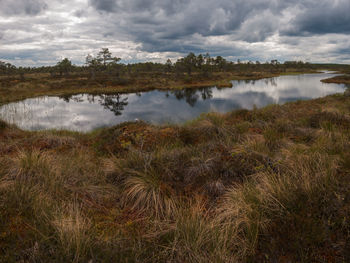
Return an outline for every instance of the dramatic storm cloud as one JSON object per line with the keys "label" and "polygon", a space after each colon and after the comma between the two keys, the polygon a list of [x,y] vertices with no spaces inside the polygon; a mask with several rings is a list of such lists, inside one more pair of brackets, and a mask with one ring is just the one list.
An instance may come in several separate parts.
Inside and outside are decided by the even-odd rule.
{"label": "dramatic storm cloud", "polygon": [[350,63],[350,0],[344,0],[206,0],[32,0],[0,0],[0,60],[5,60],[18,65],[43,65],[52,64],[64,57],[70,58],[74,63],[81,64],[88,53],[96,53],[101,47],[109,47],[114,54],[122,58],[124,62],[149,61],[164,61],[168,58],[175,59],[189,52],[202,53],[208,52],[214,55],[220,55],[232,60],[300,60],[316,62],[327,62]]}

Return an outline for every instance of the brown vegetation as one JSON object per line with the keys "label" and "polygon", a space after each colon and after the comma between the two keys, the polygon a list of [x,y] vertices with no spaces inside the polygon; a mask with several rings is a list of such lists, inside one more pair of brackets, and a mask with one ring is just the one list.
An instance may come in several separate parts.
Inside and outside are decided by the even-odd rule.
{"label": "brown vegetation", "polygon": [[339,75],[341,76],[337,76],[330,78],[322,80],[322,82],[326,83],[330,83],[345,84],[350,84],[350,75]]}
{"label": "brown vegetation", "polygon": [[0,261],[7,262],[243,262],[349,262],[350,218],[350,153],[350,99],[343,95],[333,95],[320,99],[268,106],[262,109],[236,111],[225,114],[206,114],[188,124],[180,126],[152,126],[142,122],[128,123],[86,134],[62,131],[25,132],[0,121]]}

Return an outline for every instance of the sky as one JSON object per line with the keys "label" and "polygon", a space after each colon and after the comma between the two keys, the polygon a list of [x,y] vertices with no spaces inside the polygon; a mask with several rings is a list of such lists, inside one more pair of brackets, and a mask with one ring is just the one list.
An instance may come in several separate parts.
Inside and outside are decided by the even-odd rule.
{"label": "sky", "polygon": [[0,60],[9,62],[17,66],[32,66],[53,65],[67,56],[75,64],[84,64],[87,54],[95,54],[102,48],[109,48],[113,55],[122,58],[122,62],[129,63],[148,61],[164,62],[169,58],[174,61],[190,52],[198,54],[208,52],[213,56],[221,55],[229,60],[254,61],[258,60],[262,62],[277,59],[282,62],[288,60],[301,60],[306,62],[329,63],[350,63],[350,0],[141,0],[0,0]]}

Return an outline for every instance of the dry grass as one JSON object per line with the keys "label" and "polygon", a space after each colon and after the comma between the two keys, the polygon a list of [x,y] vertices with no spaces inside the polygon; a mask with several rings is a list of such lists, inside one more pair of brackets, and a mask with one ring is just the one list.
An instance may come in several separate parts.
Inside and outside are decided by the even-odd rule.
{"label": "dry grass", "polygon": [[256,262],[346,262],[350,260],[347,245],[350,241],[350,195],[349,176],[350,172],[349,135],[350,100],[347,96],[336,95],[316,100],[291,103],[281,106],[274,105],[260,110],[234,112],[227,114],[209,114],[183,126],[156,127],[141,123],[126,124],[88,134],[64,132],[25,132],[3,124],[0,130],[0,261],[5,262]]}
{"label": "dry grass", "polygon": [[67,204],[66,207],[60,208],[55,214],[54,218],[51,223],[55,231],[55,235],[57,239],[58,245],[63,248],[63,252],[67,258],[71,258],[73,260],[70,262],[81,262],[87,254],[89,254],[90,241],[89,229],[90,231],[91,224],[86,216],[83,215],[81,206],[73,202],[73,204]]}
{"label": "dry grass", "polygon": [[160,177],[157,172],[151,169],[144,172],[140,172],[132,171],[130,176],[125,180],[125,191],[123,196],[123,200],[124,204],[129,205],[131,210],[140,212],[141,213],[149,213],[153,214],[157,217],[161,217],[170,216],[176,208],[176,200],[174,197],[174,192],[169,185],[162,181]]}

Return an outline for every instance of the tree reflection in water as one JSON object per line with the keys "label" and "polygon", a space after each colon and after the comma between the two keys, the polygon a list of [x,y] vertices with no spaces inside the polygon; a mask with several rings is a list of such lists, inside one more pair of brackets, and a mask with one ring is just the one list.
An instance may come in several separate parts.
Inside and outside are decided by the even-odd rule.
{"label": "tree reflection in water", "polygon": [[260,80],[248,80],[250,79],[245,80],[241,80],[233,81],[239,84],[243,83],[245,84],[254,86],[257,81],[261,82],[262,81],[264,82],[266,86],[275,86],[273,87],[277,86],[277,79],[273,77],[271,78],[267,78]]}
{"label": "tree reflection in water", "polygon": [[65,95],[58,97],[68,103],[71,101],[78,102],[84,102],[83,96],[86,96],[89,103],[93,103],[96,101],[96,97],[100,105],[107,109],[111,111],[117,116],[123,115],[122,114],[122,112],[128,104],[128,97],[124,97],[124,99],[118,92],[117,94],[109,95],[77,95]]}
{"label": "tree reflection in water", "polygon": [[201,96],[203,100],[205,100],[213,98],[213,87],[206,87],[208,88],[204,88],[200,89]]}
{"label": "tree reflection in water", "polygon": [[81,102],[85,101],[83,99],[83,95],[62,95],[58,97],[68,103],[71,101],[77,102]]}
{"label": "tree reflection in water", "polygon": [[[122,112],[128,104],[128,98],[126,94],[122,94],[116,93],[118,94],[104,95],[106,94],[98,95],[83,94],[79,95],[63,95],[58,97],[68,103],[71,101],[78,102],[82,102],[87,101],[90,103],[95,103],[97,100],[100,105],[114,113],[117,117],[118,116],[122,115]],[[192,107],[194,107],[200,97],[203,100],[211,99],[213,96],[213,87],[202,87],[204,88],[192,89],[187,89],[170,91],[166,91],[165,95],[166,99],[170,97],[170,94],[174,95],[177,100],[184,100]],[[142,93],[135,93],[138,97],[142,97]]]}
{"label": "tree reflection in water", "polygon": [[128,97],[122,98],[120,94],[115,94],[117,95],[100,95],[100,99],[99,101],[102,106],[104,106],[105,109],[109,109],[111,111],[117,116],[122,115],[122,111],[124,110],[124,107],[128,105]]}
{"label": "tree reflection in water", "polygon": [[[171,93],[177,98],[175,99],[181,100],[185,99],[186,102],[192,107],[194,107],[200,97],[204,100],[211,99],[213,96],[213,91],[212,91],[214,87],[203,87],[205,88],[191,89],[187,89],[171,91]],[[170,93],[166,92],[166,97],[168,97]]]}

